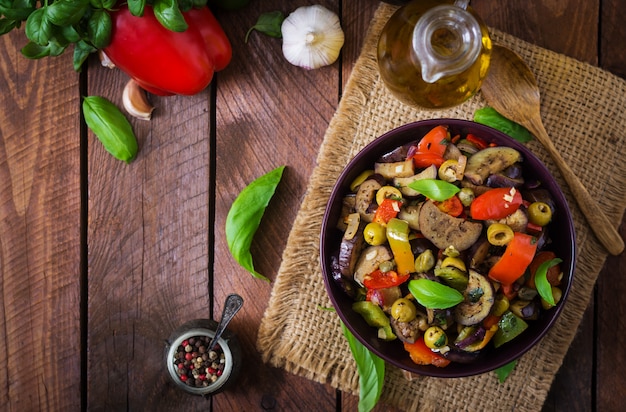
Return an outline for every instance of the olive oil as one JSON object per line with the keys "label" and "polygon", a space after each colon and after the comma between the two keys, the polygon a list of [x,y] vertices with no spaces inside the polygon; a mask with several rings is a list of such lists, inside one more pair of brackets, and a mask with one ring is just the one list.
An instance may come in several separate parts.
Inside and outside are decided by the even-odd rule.
{"label": "olive oil", "polygon": [[383,30],[379,39],[377,54],[380,75],[389,91],[402,102],[408,105],[431,109],[450,107],[464,102],[477,92],[488,71],[491,51],[491,41],[486,27],[478,15],[469,7],[465,10],[454,5],[454,0],[415,0],[399,9],[389,20]]}

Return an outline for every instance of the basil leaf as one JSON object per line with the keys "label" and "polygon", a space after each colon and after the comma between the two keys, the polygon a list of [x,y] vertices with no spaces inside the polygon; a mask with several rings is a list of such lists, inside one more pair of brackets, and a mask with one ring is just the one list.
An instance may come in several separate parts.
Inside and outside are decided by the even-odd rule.
{"label": "basil leaf", "polygon": [[430,199],[437,201],[443,201],[450,198],[460,191],[458,187],[451,183],[442,180],[432,179],[419,179],[408,184],[409,187],[419,192]]}
{"label": "basil leaf", "polygon": [[427,279],[418,279],[416,280],[411,280],[408,285],[409,290],[419,303],[423,306],[430,309],[444,309],[452,307],[462,302],[464,299],[463,295],[455,289],[437,282]]}
{"label": "basil leaf", "polygon": [[139,17],[143,16],[145,8],[146,2],[146,0],[128,0],[127,4],[130,12],[133,16]]}
{"label": "basil leaf", "polygon": [[57,56],[64,52],[65,48],[67,48],[55,41],[51,41],[44,45],[39,45],[31,41],[24,46],[21,50],[22,54],[26,57],[30,59],[37,59],[49,56]]}
{"label": "basil leaf", "polygon": [[538,268],[535,274],[535,284],[538,292],[542,299],[544,300],[552,306],[556,305],[555,304],[551,286],[547,279],[547,273],[550,268],[557,265],[563,261],[559,258],[555,258],[548,261],[543,262]]}
{"label": "basil leaf", "polygon": [[73,25],[79,22],[80,20],[87,11],[89,7],[89,0],[58,0],[45,7],[46,16],[49,21],[58,26]]}
{"label": "basil leaf", "polygon": [[154,3],[153,8],[155,16],[160,23],[166,28],[175,32],[183,32],[187,30],[188,26],[179,8],[176,0],[156,0]]}
{"label": "basil leaf", "polygon": [[138,149],[137,141],[131,125],[123,114],[115,105],[105,98],[98,96],[89,96],[84,98],[82,107],[85,120],[88,126],[94,133],[101,142],[106,150],[117,159],[130,163],[137,153]]}
{"label": "basil leaf", "polygon": [[281,179],[285,166],[280,166],[255,180],[242,190],[232,204],[227,216],[225,224],[225,231],[228,247],[235,260],[255,277],[269,282],[268,278],[255,271],[250,251],[250,247],[254,236],[260,224],[263,215]]}
{"label": "basil leaf", "polygon": [[46,8],[41,8],[31,13],[26,22],[25,33],[29,40],[41,46],[46,46],[52,34],[52,25],[46,16]]}
{"label": "basil leaf", "polygon": [[363,412],[372,410],[376,405],[380,398],[384,384],[385,370],[385,364],[384,360],[374,354],[356,339],[342,322],[342,327],[343,333],[347,340],[356,363],[359,376],[359,394],[358,411]]}
{"label": "basil leaf", "polygon": [[73,61],[73,66],[75,71],[80,72],[83,64],[86,60],[90,54],[97,51],[97,49],[86,42],[82,40],[75,44],[74,48]]}
{"label": "basil leaf", "polygon": [[504,383],[505,381],[512,372],[516,366],[517,364],[517,360],[513,361],[494,370],[494,371],[498,378],[500,383]]}
{"label": "basil leaf", "polygon": [[474,114],[474,121],[491,127],[500,131],[508,135],[519,142],[525,143],[531,141],[533,138],[532,134],[523,126],[508,119],[491,107],[485,107],[477,110]]}
{"label": "basil leaf", "polygon": [[8,33],[14,29],[15,28],[19,26],[19,21],[12,20],[6,19],[0,19],[0,35],[3,35]]}
{"label": "basil leaf", "polygon": [[284,14],[280,11],[274,11],[261,14],[258,19],[255,25],[248,30],[245,37],[245,43],[247,43],[249,36],[253,30],[256,30],[267,35],[271,37],[280,38],[282,37],[281,27],[283,22],[285,18]]}
{"label": "basil leaf", "polygon": [[112,21],[108,12],[104,10],[101,9],[95,10],[88,20],[87,30],[89,39],[95,48],[100,49],[109,45],[111,39]]}

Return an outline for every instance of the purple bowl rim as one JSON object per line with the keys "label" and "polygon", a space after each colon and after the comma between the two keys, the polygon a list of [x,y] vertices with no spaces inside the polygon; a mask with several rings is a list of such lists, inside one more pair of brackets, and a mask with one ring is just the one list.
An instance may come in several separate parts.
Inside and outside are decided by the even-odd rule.
{"label": "purple bowl rim", "polygon": [[[468,120],[453,118],[434,118],[436,119],[420,120],[405,124],[381,134],[359,151],[347,164],[343,169],[332,188],[323,216],[319,242],[320,258],[323,279],[327,293],[341,320],[348,330],[354,335],[357,340],[372,352],[387,362],[401,369],[424,376],[444,378],[456,378],[473,376],[492,371],[518,359],[535,346],[548,332],[560,316],[569,295],[575,272],[577,255],[576,234],[569,205],[558,183],[542,161],[527,147],[504,133],[487,125]],[[564,206],[559,212],[564,213],[568,231],[571,233],[571,241],[567,248],[571,250],[569,266],[562,271],[569,274],[563,293],[560,304],[551,310],[553,314],[540,330],[522,349],[491,364],[487,364],[479,361],[467,364],[452,363],[449,367],[440,368],[429,365],[421,365],[400,363],[372,345],[360,335],[337,304],[336,299],[333,295],[331,277],[327,270],[326,260],[324,254],[326,243],[325,228],[330,227],[329,216],[335,199],[341,194],[341,184],[351,172],[351,167],[365,157],[371,156],[369,152],[376,149],[380,146],[384,147],[386,140],[395,135],[403,133],[416,127],[433,127],[442,124],[459,128],[473,128],[482,129],[496,136],[498,140],[506,141],[506,145],[522,151],[526,160],[530,158],[542,168],[541,172],[550,176],[556,192],[550,191],[551,195],[558,197],[558,204]],[[449,368],[454,364],[457,368]],[[378,153],[379,156],[385,153]]]}

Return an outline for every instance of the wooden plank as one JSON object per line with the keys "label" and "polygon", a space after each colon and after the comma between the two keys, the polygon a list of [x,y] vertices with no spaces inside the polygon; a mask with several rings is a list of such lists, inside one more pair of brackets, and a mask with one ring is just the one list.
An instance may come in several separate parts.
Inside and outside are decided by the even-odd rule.
{"label": "wooden plank", "polygon": [[[204,398],[190,396],[177,389],[167,378],[163,355],[166,341],[172,330],[192,319],[209,317],[208,263],[209,247],[208,238],[210,94],[207,90],[193,97],[151,97],[156,109],[150,123],[132,119],[140,148],[138,157],[130,165],[116,160],[106,152],[93,135],[89,133],[89,225],[88,230],[89,266],[88,292],[89,297],[88,410],[156,410],[176,407],[189,410],[207,408],[207,402]],[[89,94],[104,96],[121,107],[121,95],[127,77],[118,70],[110,71],[92,63],[89,74]]]}
{"label": "wooden plank", "polygon": [[[251,250],[256,269],[271,280],[275,279],[287,238],[304,194],[324,133],[336,107],[338,92],[338,65],[309,71],[291,65],[283,57],[280,39],[272,38],[258,32],[252,33],[247,44],[243,42],[246,31],[254,24],[261,13],[279,10],[287,15],[297,7],[292,2],[282,1],[253,2],[242,12],[221,13],[219,17],[233,45],[234,57],[229,67],[218,75],[216,105],[216,170],[214,298],[216,315],[221,312],[221,305],[227,293],[236,292],[244,297],[244,307],[232,323],[232,330],[239,336],[245,355],[246,368],[234,389],[213,398],[214,410],[258,410],[259,406],[276,410],[333,410],[335,403],[335,391],[328,385],[319,384],[264,364],[256,348],[257,331],[271,293],[272,284],[254,278],[234,262],[227,248],[224,232],[225,219],[232,202],[241,190],[254,179],[281,165],[287,166],[280,184],[255,235]],[[330,10],[337,11],[337,1],[321,1]]]}
{"label": "wooden plank", "polygon": [[71,53],[54,59],[29,61],[19,51],[27,41],[21,30],[0,37],[0,160],[0,297],[3,309],[0,313],[0,345],[4,348],[0,355],[0,410],[78,410],[80,406],[80,165],[80,140],[78,74],[73,71]]}
{"label": "wooden plank", "polygon": [[[623,276],[626,271],[626,252],[616,257],[609,257],[604,269],[600,274],[597,284],[596,292],[596,350],[597,366],[596,389],[597,411],[620,410],[623,406],[623,402],[626,397],[626,356],[623,350],[618,349],[626,347],[626,324],[623,320],[626,316],[626,304],[623,297],[626,293],[626,281]],[[626,51],[623,46],[626,42],[626,27],[623,23],[626,16],[626,3],[622,0],[602,1],[601,17],[600,48],[600,66],[626,79]],[[626,217],[623,218],[620,233],[626,239]]]}

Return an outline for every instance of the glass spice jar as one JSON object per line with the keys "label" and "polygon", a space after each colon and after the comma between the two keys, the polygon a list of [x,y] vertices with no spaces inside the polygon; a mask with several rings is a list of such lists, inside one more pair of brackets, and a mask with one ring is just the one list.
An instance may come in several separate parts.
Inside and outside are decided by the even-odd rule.
{"label": "glass spice jar", "polygon": [[177,387],[189,393],[204,396],[209,396],[221,392],[229,387],[236,379],[240,371],[242,354],[237,336],[226,329],[213,348],[208,347],[218,325],[216,321],[208,319],[195,319],[184,324],[171,333],[165,348],[165,361],[168,374]]}
{"label": "glass spice jar", "polygon": [[380,35],[377,51],[377,58],[380,75],[388,90],[402,102],[408,105],[431,109],[445,108],[457,105],[467,100],[477,92],[488,71],[492,46],[487,28],[478,15],[467,4],[467,0],[415,0],[398,9],[387,22]]}

